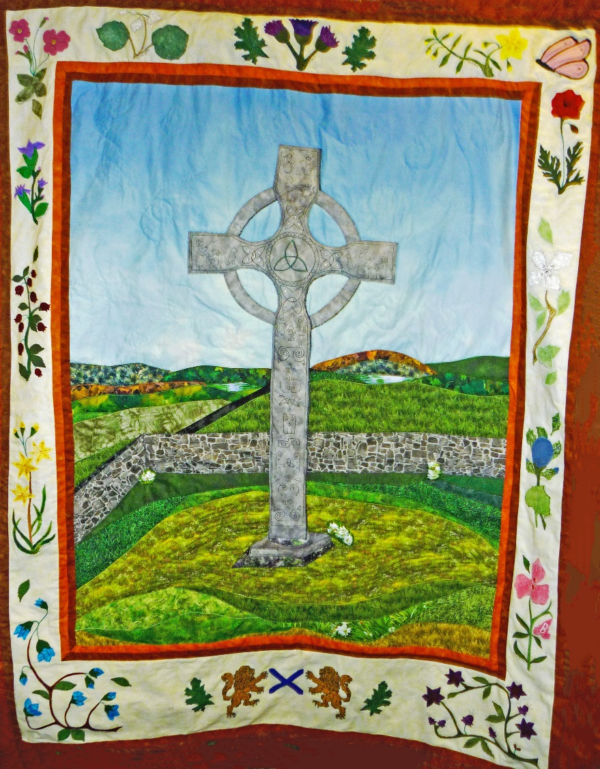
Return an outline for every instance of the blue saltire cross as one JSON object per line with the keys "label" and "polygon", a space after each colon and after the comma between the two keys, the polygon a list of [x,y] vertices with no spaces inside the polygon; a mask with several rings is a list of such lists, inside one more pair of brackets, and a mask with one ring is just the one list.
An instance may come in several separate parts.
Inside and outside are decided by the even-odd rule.
{"label": "blue saltire cross", "polygon": [[303,695],[303,690],[293,682],[304,673],[304,669],[300,669],[287,678],[286,678],[273,668],[269,668],[269,672],[281,682],[275,685],[269,689],[269,693],[273,693],[281,688],[288,686],[298,694]]}

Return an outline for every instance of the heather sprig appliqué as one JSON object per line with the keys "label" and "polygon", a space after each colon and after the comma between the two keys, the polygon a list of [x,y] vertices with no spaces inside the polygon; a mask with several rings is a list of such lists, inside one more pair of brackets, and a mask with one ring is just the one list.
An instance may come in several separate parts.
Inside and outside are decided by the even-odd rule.
{"label": "heather sprig appliqu\u00e9", "polygon": [[38,246],[34,251],[32,264],[25,267],[21,274],[14,275],[12,280],[16,285],[14,289],[15,295],[21,299],[18,305],[18,310],[13,319],[21,336],[17,346],[17,350],[19,358],[19,373],[27,382],[33,372],[37,378],[42,377],[45,363],[40,354],[46,349],[37,342],[32,342],[30,334],[47,332],[47,326],[41,313],[48,313],[50,309],[50,304],[40,300],[35,289],[34,282],[38,276],[35,267],[39,253]]}

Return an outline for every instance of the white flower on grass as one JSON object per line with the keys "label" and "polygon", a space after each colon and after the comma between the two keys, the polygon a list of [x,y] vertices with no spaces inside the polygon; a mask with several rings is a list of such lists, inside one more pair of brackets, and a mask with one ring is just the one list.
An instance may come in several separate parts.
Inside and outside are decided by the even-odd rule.
{"label": "white flower on grass", "polygon": [[143,23],[142,19],[138,17],[138,18],[134,19],[132,23],[131,24],[131,30],[135,32],[139,30],[143,27]]}
{"label": "white flower on grass", "polygon": [[571,253],[558,252],[551,261],[547,260],[543,252],[535,251],[531,257],[538,270],[530,272],[529,281],[530,285],[542,285],[545,289],[558,290],[560,287],[560,282],[556,272],[569,264],[572,257]]}
{"label": "white flower on grass", "polygon": [[349,625],[344,621],[342,624],[334,628],[334,633],[340,636],[345,637],[349,636],[351,633],[351,629]]}
{"label": "white flower on grass", "polygon": [[150,484],[154,482],[156,475],[156,473],[150,469],[146,469],[141,473],[139,481],[143,484]]}
{"label": "white flower on grass", "polygon": [[441,468],[439,462],[435,461],[428,461],[428,467],[427,478],[430,480],[434,480],[438,479],[441,473]]}

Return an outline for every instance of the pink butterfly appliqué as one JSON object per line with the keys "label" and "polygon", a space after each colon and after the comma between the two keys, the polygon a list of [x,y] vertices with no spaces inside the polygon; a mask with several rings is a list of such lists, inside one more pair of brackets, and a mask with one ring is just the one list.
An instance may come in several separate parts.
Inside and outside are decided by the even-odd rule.
{"label": "pink butterfly appliqu\u00e9", "polygon": [[546,69],[557,73],[568,78],[577,80],[583,78],[589,70],[589,65],[585,60],[591,49],[591,42],[588,38],[580,42],[570,36],[562,39],[547,48],[537,63]]}

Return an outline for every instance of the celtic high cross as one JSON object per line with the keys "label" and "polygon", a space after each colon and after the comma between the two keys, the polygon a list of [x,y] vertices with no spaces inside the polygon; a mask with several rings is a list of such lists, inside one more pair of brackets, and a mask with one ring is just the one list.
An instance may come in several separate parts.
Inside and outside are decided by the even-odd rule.
{"label": "celtic high cross", "polygon": [[[189,273],[222,273],[234,298],[246,311],[273,326],[273,353],[271,374],[270,481],[270,517],[268,537],[253,545],[236,566],[275,566],[310,562],[332,546],[328,534],[308,532],[306,502],[307,442],[311,329],[331,319],[350,301],[362,280],[394,283],[397,243],[362,241],[351,218],[340,205],[320,189],[320,149],[280,146],[273,187],[258,194],[247,202],[235,216],[226,234],[195,232],[189,233]],[[275,283],[278,299],[277,313],[258,304],[244,289],[237,273],[238,269],[255,269],[267,275]],[[257,213],[277,200],[281,210],[281,223],[275,235],[261,242],[249,242],[240,237],[244,228]],[[329,274],[340,274],[349,278],[338,295],[310,317],[305,304],[309,286],[316,279]],[[343,233],[346,243],[344,247],[328,247],[317,241],[309,230],[309,213],[315,204],[332,216]]]}

